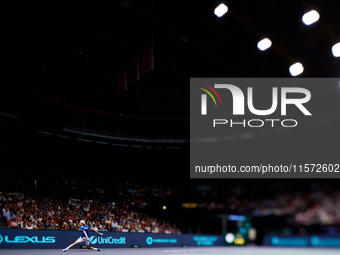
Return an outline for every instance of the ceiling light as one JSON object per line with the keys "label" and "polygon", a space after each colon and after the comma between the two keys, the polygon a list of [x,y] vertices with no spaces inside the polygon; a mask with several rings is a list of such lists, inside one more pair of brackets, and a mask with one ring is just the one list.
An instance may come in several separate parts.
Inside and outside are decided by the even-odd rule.
{"label": "ceiling light", "polygon": [[214,13],[217,17],[221,17],[228,11],[228,7],[224,4],[223,3],[221,4],[217,7],[215,8]]}
{"label": "ceiling light", "polygon": [[308,12],[303,15],[302,20],[306,25],[310,25],[314,23],[319,20],[320,16],[318,12],[314,10],[313,10],[309,12]]}
{"label": "ceiling light", "polygon": [[257,47],[262,51],[263,51],[271,47],[272,43],[270,39],[266,38],[258,42]]}
{"label": "ceiling light", "polygon": [[300,63],[298,62],[290,66],[289,70],[291,75],[294,76],[296,76],[300,74],[304,71],[303,65]]}

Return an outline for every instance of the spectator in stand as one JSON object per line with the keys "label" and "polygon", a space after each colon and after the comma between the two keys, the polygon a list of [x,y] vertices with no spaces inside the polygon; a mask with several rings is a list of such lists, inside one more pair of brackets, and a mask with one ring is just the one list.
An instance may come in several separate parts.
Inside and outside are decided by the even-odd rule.
{"label": "spectator in stand", "polygon": [[108,224],[104,224],[101,226],[103,226],[101,231],[106,232],[108,232],[107,225]]}
{"label": "spectator in stand", "polygon": [[70,220],[73,222],[75,218],[74,214],[71,210],[69,217],[69,221]]}
{"label": "spectator in stand", "polygon": [[17,208],[16,209],[16,213],[15,211],[16,218],[19,222],[20,221],[22,220],[22,216],[23,214],[22,210],[21,210]]}
{"label": "spectator in stand", "polygon": [[25,229],[29,229],[32,230],[33,228],[32,222],[30,220],[29,222],[28,220],[27,225]]}
{"label": "spectator in stand", "polygon": [[9,222],[17,217],[16,216],[13,212],[14,211],[10,211],[10,213],[7,218],[7,221]]}
{"label": "spectator in stand", "polygon": [[51,220],[46,220],[44,224],[45,229],[48,229],[46,230],[50,229],[51,226],[50,221]]}
{"label": "spectator in stand", "polygon": [[41,230],[45,230],[45,228],[43,224],[43,223],[38,221],[37,224],[37,229]]}
{"label": "spectator in stand", "polygon": [[79,228],[76,223],[69,222],[69,230],[74,231],[78,230]]}
{"label": "spectator in stand", "polygon": [[167,227],[164,229],[164,233],[167,234],[172,234],[172,228],[171,227]]}
{"label": "spectator in stand", "polygon": [[21,198],[19,198],[17,204],[17,206],[20,210],[23,205],[23,202]]}
{"label": "spectator in stand", "polygon": [[111,228],[112,218],[111,216],[107,216],[105,222],[105,226],[107,230],[108,228],[108,231],[111,231],[112,227]]}
{"label": "spectator in stand", "polygon": [[138,231],[136,232],[141,233],[145,233],[145,227],[141,225],[138,227]]}
{"label": "spectator in stand", "polygon": [[32,227],[33,229],[37,229],[37,221],[36,220],[32,220]]}
{"label": "spectator in stand", "polygon": [[27,222],[28,221],[24,220],[20,223],[20,229],[25,229],[27,224]]}
{"label": "spectator in stand", "polygon": [[150,224],[151,225],[146,225],[145,223],[144,230],[145,228],[145,233],[147,233],[151,232],[152,225]]}
{"label": "spectator in stand", "polygon": [[43,220],[43,216],[40,211],[38,215],[38,220],[41,222]]}
{"label": "spectator in stand", "polygon": [[50,228],[48,229],[52,230],[56,230],[57,228],[56,224],[52,219],[51,221]]}
{"label": "spectator in stand", "polygon": [[[9,217],[10,213],[9,207],[7,206],[5,206],[2,211],[2,214],[4,222],[7,222],[8,224],[8,220],[7,218]],[[5,199],[5,197],[2,198]]]}
{"label": "spectator in stand", "polygon": [[16,229],[20,228],[20,224],[18,223],[18,219],[16,218],[11,222],[10,227]]}
{"label": "spectator in stand", "polygon": [[159,233],[159,230],[157,226],[153,225],[151,231],[153,233]]}
{"label": "spectator in stand", "polygon": [[22,219],[23,221],[28,220],[29,216],[28,217],[27,211],[24,211],[22,215]]}
{"label": "spectator in stand", "polygon": [[122,225],[124,226],[118,231],[121,232],[129,232],[129,228],[128,228],[127,224]]}
{"label": "spectator in stand", "polygon": [[112,231],[115,232],[116,232],[117,228],[119,227],[118,223],[116,219],[114,219],[111,224],[112,228]]}
{"label": "spectator in stand", "polygon": [[57,215],[54,220],[55,223],[59,226],[60,226],[61,220],[61,219],[60,215]]}
{"label": "spectator in stand", "polygon": [[130,231],[128,232],[137,232],[138,230],[138,228],[135,223],[131,223],[130,226]]}
{"label": "spectator in stand", "polygon": [[69,230],[68,225],[66,222],[63,222],[61,229],[61,230],[65,230],[65,231]]}

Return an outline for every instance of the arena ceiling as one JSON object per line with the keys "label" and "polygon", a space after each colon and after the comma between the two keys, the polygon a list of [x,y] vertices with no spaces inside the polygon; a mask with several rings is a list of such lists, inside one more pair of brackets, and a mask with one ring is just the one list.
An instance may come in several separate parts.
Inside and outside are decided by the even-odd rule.
{"label": "arena ceiling", "polygon": [[[271,1],[267,0],[249,1],[223,1],[228,7],[228,12],[220,18],[214,15],[214,10],[222,1],[146,1],[124,0],[120,1],[69,1],[9,3],[3,9],[3,33],[2,60],[5,64],[2,80],[1,107],[1,122],[63,135],[71,133],[80,137],[96,134],[98,139],[132,142],[126,137],[142,139],[158,139],[157,142],[187,143],[189,138],[189,77],[290,77],[289,66],[297,61],[303,63],[304,71],[299,77],[339,77],[340,59],[333,57],[331,47],[340,40],[340,21],[338,14],[340,3],[336,1]],[[138,79],[130,84],[129,70],[131,59],[135,57],[141,66],[143,50],[147,45],[152,51],[152,70],[143,74],[140,68]],[[320,13],[320,21],[307,27],[301,20],[302,15],[313,8]],[[125,69],[127,76],[126,90],[118,94],[117,86],[121,68]],[[256,43],[265,37],[270,38],[274,46],[264,52],[259,50]]]}

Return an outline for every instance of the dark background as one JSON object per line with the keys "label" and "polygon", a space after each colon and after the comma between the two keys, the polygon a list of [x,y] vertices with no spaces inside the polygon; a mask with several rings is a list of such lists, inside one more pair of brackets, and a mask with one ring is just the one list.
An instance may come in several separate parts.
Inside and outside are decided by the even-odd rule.
{"label": "dark background", "polygon": [[[181,209],[181,202],[220,202],[228,205],[218,213],[253,213],[238,206],[231,207],[231,198],[241,201],[269,196],[273,198],[282,193],[307,192],[315,186],[314,180],[189,180],[189,77],[291,77],[288,70],[290,65],[298,61],[303,64],[305,71],[298,77],[339,77],[339,59],[332,56],[331,47],[339,41],[340,20],[337,11],[340,6],[337,1],[262,1],[225,1],[230,10],[220,19],[212,13],[220,1],[114,1],[106,2],[84,1],[55,1],[43,3],[25,2],[19,3],[5,2],[2,9],[2,41],[1,52],[2,70],[0,94],[1,164],[4,173],[16,173],[15,178],[32,189],[36,178],[41,183],[62,172],[75,176],[93,176],[93,186],[101,179],[108,195],[113,194],[109,184],[117,178],[152,180],[160,181],[164,187],[171,187],[177,195],[154,200],[150,213],[177,223],[185,232],[189,227],[195,232],[199,226],[204,233],[221,233],[220,222],[217,218],[206,223],[200,217],[217,213],[203,209],[193,211]],[[149,45],[153,50],[153,70],[140,76],[140,80],[128,85],[128,89],[118,95],[117,88],[119,69],[123,67],[128,69],[131,56],[140,56],[144,45]],[[339,139],[336,131],[339,123],[339,108],[334,106],[334,112],[324,115],[330,126],[334,127],[331,132],[322,126],[311,135],[303,129],[297,129],[293,136],[308,142],[308,146],[328,146],[327,141],[335,141]],[[285,140],[285,135],[269,133],[264,136],[252,139],[238,139],[231,142],[242,157],[248,158],[241,148],[255,147],[258,151],[263,147],[273,146]],[[263,233],[267,227],[279,229],[288,224],[285,218],[276,218],[271,220],[260,218],[252,223]],[[301,20],[302,15],[313,8],[317,9],[321,17],[318,22],[306,27]],[[337,180],[321,180],[316,184],[323,192],[337,189]],[[264,53],[257,49],[257,41],[268,36],[274,45]],[[337,91],[328,91],[322,87],[315,93],[336,95]],[[172,206],[165,212],[159,208],[166,203]],[[208,185],[208,192],[200,191],[199,185]],[[59,194],[57,186],[48,191]],[[339,152],[335,147],[332,157]],[[66,191],[59,196],[68,196]],[[3,173],[3,182],[7,180]]]}

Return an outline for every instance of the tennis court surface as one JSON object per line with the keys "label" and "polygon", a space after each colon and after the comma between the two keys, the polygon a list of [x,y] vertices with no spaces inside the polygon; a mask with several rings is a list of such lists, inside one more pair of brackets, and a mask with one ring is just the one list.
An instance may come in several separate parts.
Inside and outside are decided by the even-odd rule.
{"label": "tennis court surface", "polygon": [[37,255],[68,254],[98,254],[131,255],[185,255],[189,254],[194,255],[220,255],[224,254],[229,255],[336,255],[340,254],[340,250],[338,249],[305,248],[278,248],[256,247],[216,247],[212,248],[204,247],[197,247],[193,248],[130,248],[102,249],[101,252],[74,248],[69,250],[65,253],[58,249],[24,249],[0,250],[0,255],[15,255],[19,254],[28,255]]}

